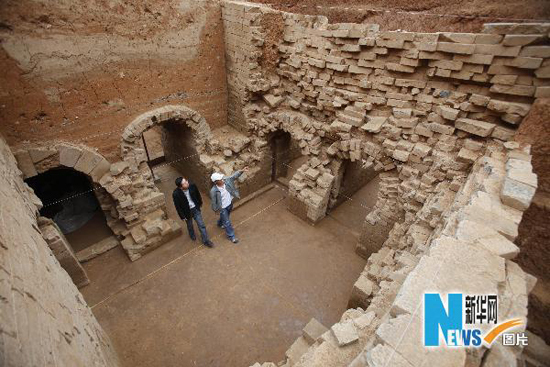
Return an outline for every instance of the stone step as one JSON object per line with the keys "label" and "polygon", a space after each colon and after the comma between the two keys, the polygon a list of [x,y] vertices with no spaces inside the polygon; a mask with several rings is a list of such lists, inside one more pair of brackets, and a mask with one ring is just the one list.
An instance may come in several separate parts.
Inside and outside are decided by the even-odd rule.
{"label": "stone step", "polygon": [[303,336],[310,345],[316,342],[321,336],[323,334],[329,330],[327,328],[314,318],[313,317],[303,329],[302,332]]}
{"label": "stone step", "polygon": [[119,245],[120,243],[115,236],[110,236],[80,251],[75,254],[79,262],[85,262],[90,260],[106,252]]}
{"label": "stone step", "polygon": [[289,366],[293,366],[295,364],[299,361],[301,356],[306,353],[310,346],[306,339],[301,335],[291,346],[285,353],[288,359]]}

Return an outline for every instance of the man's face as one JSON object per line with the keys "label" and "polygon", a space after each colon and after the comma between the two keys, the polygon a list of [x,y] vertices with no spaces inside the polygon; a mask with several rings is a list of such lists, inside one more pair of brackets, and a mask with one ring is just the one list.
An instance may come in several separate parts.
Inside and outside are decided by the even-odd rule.
{"label": "man's face", "polygon": [[184,190],[187,190],[189,187],[189,182],[185,179],[183,179],[181,184],[181,188]]}

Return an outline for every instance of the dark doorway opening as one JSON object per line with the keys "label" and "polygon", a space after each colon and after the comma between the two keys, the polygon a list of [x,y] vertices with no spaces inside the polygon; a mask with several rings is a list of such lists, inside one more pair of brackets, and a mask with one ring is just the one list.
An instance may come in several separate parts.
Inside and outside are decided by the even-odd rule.
{"label": "dark doorway opening", "polygon": [[304,164],[307,160],[307,156],[302,156],[301,149],[297,142],[292,138],[290,133],[283,131],[277,131],[268,139],[272,153],[271,170],[271,176],[273,181],[277,181],[287,186],[290,180],[300,166]]}
{"label": "dark doorway opening", "polygon": [[372,164],[368,164],[364,160],[354,161],[344,160],[339,170],[331,191],[327,214],[349,228],[358,238],[363,224],[368,213],[374,209],[378,197],[379,183],[380,182],[378,174],[374,169]]}
{"label": "dark doorway opening", "polygon": [[34,191],[43,204],[40,214],[53,220],[67,239],[75,253],[95,244],[114,234],[107,224],[105,215],[95,194],[95,189],[89,177],[82,173],[70,168],[56,168],[27,179],[27,183]]}
{"label": "dark doorway opening", "polygon": [[335,186],[333,187],[332,198],[329,208],[335,208],[343,202],[349,199],[362,188],[376,177],[378,173],[374,169],[372,164],[367,164],[362,160],[351,162],[353,161],[345,160],[342,164],[339,177],[337,177]]}

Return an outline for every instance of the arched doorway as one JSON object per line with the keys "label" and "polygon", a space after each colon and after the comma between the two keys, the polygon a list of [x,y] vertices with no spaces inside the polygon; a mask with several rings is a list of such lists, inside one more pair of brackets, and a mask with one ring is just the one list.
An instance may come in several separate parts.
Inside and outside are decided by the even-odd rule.
{"label": "arched doorway", "polygon": [[95,192],[102,189],[94,185],[90,177],[72,168],[56,167],[24,180],[34,191],[37,196],[42,202],[44,206],[39,210],[42,216],[52,219],[57,225],[71,246],[77,258],[87,260],[87,256],[78,254],[88,248],[108,239],[113,240],[114,235],[107,223],[107,219]]}
{"label": "arched doorway", "polygon": [[277,130],[268,136],[268,142],[271,153],[271,177],[272,181],[276,181],[288,187],[289,182],[298,169],[307,161],[308,157],[303,155],[298,141],[294,140],[289,132],[282,130]]}
{"label": "arched doorway", "polygon": [[[20,149],[14,153],[20,169],[26,182],[36,193],[44,205],[41,212],[41,216],[55,220],[56,215],[60,232],[65,232],[67,239],[71,246],[78,255],[80,261],[86,261],[120,244],[124,237],[126,228],[121,219],[118,202],[105,187],[99,183],[103,177],[109,174],[111,164],[101,155],[95,151],[85,146],[60,142],[44,146],[34,146]],[[80,227],[92,219],[97,228],[87,230],[89,234],[82,234],[74,229]],[[79,210],[88,209],[89,218]],[[73,219],[75,223],[71,223],[72,214],[76,214]]]}
{"label": "arched doorway", "polygon": [[201,177],[202,181],[196,182],[199,186],[208,187],[208,167],[200,161],[200,157],[206,150],[208,141],[212,136],[211,130],[206,121],[200,114],[184,106],[165,106],[143,114],[139,116],[126,127],[122,136],[123,140],[121,144],[122,154],[125,161],[134,161],[142,173],[150,172],[150,165],[145,148],[143,134],[147,134],[152,129],[156,129],[161,135],[162,150],[167,164],[181,171],[185,171],[187,176]]}
{"label": "arched doorway", "polygon": [[[365,187],[372,181],[378,176],[378,172],[374,168],[374,164],[362,159],[353,161],[346,159],[342,161],[333,186],[331,192],[331,199],[328,207],[329,211],[335,209],[341,204],[347,201],[353,200],[353,196],[358,194],[360,195],[355,199],[361,203],[371,196],[366,192],[362,192]],[[374,195],[376,197],[377,186],[376,185]]]}

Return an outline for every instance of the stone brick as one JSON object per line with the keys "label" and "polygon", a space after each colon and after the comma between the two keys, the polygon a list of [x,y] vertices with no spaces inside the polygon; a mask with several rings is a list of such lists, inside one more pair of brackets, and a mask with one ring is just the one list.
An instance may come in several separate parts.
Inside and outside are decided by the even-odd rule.
{"label": "stone brick", "polygon": [[550,86],[540,86],[536,88],[535,97],[536,98],[549,98],[550,96]]}
{"label": "stone brick", "polygon": [[57,153],[57,150],[52,148],[32,148],[28,151],[33,162],[33,163],[37,163],[43,161],[43,160],[52,156]]}
{"label": "stone brick", "polygon": [[82,153],[82,149],[81,149],[67,145],[62,145],[58,147],[60,158],[60,164],[67,167],[73,168],[76,164],[80,157]]}
{"label": "stone brick", "polygon": [[337,341],[339,346],[345,346],[358,341],[359,337],[357,333],[356,329],[352,321],[347,321],[334,324],[331,328],[332,332],[335,337]]}
{"label": "stone brick", "polygon": [[393,40],[387,39],[383,39],[377,38],[376,41],[376,45],[380,47],[391,48],[399,49],[404,47],[404,41],[399,39],[391,39]]}
{"label": "stone brick", "polygon": [[466,148],[461,148],[457,156],[457,160],[465,162],[470,163],[476,162],[475,161],[479,156],[478,154]]}
{"label": "stone brick", "polygon": [[360,329],[363,329],[369,326],[375,318],[376,316],[374,312],[370,311],[362,315],[357,318],[354,318],[353,323],[354,321],[355,326]]}
{"label": "stone brick", "polygon": [[520,56],[525,57],[546,58],[550,58],[550,46],[525,46],[527,47],[523,47],[519,55]]}
{"label": "stone brick", "polygon": [[391,63],[391,62],[385,64],[385,68],[388,70],[393,71],[407,73],[413,73],[415,72],[415,68],[411,66],[402,65],[397,63]]}
{"label": "stone brick", "polygon": [[536,74],[537,78],[542,78],[546,79],[550,78],[550,66],[545,66],[540,68],[535,71],[535,76]]}
{"label": "stone brick", "polygon": [[550,30],[550,25],[547,23],[533,23],[485,23],[483,26],[483,33],[494,34],[547,34]]}
{"label": "stone brick", "polygon": [[484,34],[477,34],[475,38],[475,43],[478,44],[498,44],[502,41],[503,37],[502,35]]}
{"label": "stone brick", "polygon": [[18,168],[22,171],[24,177],[27,178],[35,176],[38,174],[36,170],[35,166],[30,155],[28,151],[24,150],[25,151],[20,151],[15,154],[16,159],[18,164]]}
{"label": "stone brick", "polygon": [[488,109],[503,113],[517,114],[521,116],[526,116],[529,111],[531,106],[528,104],[503,101],[492,99],[487,105]]}
{"label": "stone brick", "polygon": [[524,46],[534,42],[544,37],[541,35],[515,35],[507,34],[509,35],[505,35],[502,44],[506,46]]}
{"label": "stone brick", "polygon": [[307,341],[304,337],[299,337],[291,346],[286,352],[285,354],[289,361],[291,365],[293,365],[297,363],[300,359],[307,351],[309,349],[309,345]]}
{"label": "stone brick", "polygon": [[446,106],[439,106],[437,107],[437,111],[444,119],[455,121],[458,116],[460,111],[456,109]]}
{"label": "stone brick", "polygon": [[495,84],[491,86],[490,91],[496,93],[524,96],[534,96],[536,88],[533,86],[510,85],[509,85]]}
{"label": "stone brick", "polygon": [[495,75],[491,78],[490,82],[494,84],[514,85],[518,77],[517,75]]}
{"label": "stone brick", "polygon": [[393,153],[392,157],[397,160],[403,162],[407,162],[409,158],[410,153],[406,151],[396,150]]}
{"label": "stone brick", "polygon": [[446,32],[443,32],[439,33],[439,40],[442,41],[448,41],[456,43],[462,43],[469,44],[473,43],[476,39],[476,34],[470,33],[456,33]]}
{"label": "stone brick", "polygon": [[92,170],[89,175],[91,175],[90,176],[94,182],[99,182],[99,181],[103,175],[110,171],[110,164],[106,159],[102,158],[98,163]]}
{"label": "stone brick", "polygon": [[512,58],[512,59],[508,58],[501,61],[499,60],[504,65],[518,68],[527,69],[535,69],[539,68],[542,64],[543,58],[524,57],[520,57]]}
{"label": "stone brick", "polygon": [[514,46],[508,47],[510,46],[494,45],[475,45],[475,49],[474,53],[478,54],[498,56],[515,57],[519,55],[521,48],[520,46]]}
{"label": "stone brick", "polygon": [[318,170],[311,168],[310,168],[305,172],[305,176],[310,179],[312,180],[316,180],[319,177],[320,173]]}
{"label": "stone brick", "polygon": [[368,116],[368,122],[360,128],[364,130],[373,133],[378,133],[380,132],[383,125],[386,121],[387,117]]}
{"label": "stone brick", "polygon": [[338,120],[336,120],[329,126],[336,131],[349,132],[351,131],[352,125],[345,123],[342,122]]}
{"label": "stone brick", "polygon": [[535,193],[535,188],[531,186],[514,180],[509,178],[506,178],[503,185],[501,190],[500,197],[503,203],[513,208],[520,210],[525,210],[528,208]]}
{"label": "stone brick", "polygon": [[416,143],[414,148],[413,149],[412,154],[416,155],[422,158],[426,157],[430,152],[431,151],[431,147],[425,144],[421,143]]}
{"label": "stone brick", "polygon": [[308,342],[308,343],[312,344],[320,338],[322,334],[323,334],[328,331],[328,329],[318,321],[314,318],[313,317],[303,329],[303,336]]}
{"label": "stone brick", "polygon": [[493,61],[494,56],[493,55],[489,55],[481,54],[475,53],[477,54],[470,55],[464,56],[466,55],[456,55],[452,58],[456,61],[458,61],[466,63],[479,64],[486,65],[490,65]]}
{"label": "stone brick", "polygon": [[473,54],[476,49],[476,45],[470,44],[453,43],[445,42],[438,42],[437,47],[437,51],[444,52],[459,54],[464,54],[466,55]]}
{"label": "stone brick", "polygon": [[491,100],[490,97],[476,94],[472,94],[469,100],[474,104],[480,106],[487,106],[487,105],[490,101]]}
{"label": "stone brick", "polygon": [[497,255],[506,259],[512,259],[516,257],[519,253],[519,248],[512,242],[503,236],[497,233],[489,236],[482,237],[477,239],[476,242],[478,244],[489,251]]}
{"label": "stone brick", "polygon": [[83,150],[81,155],[74,167],[74,169],[81,172],[86,174],[90,174],[91,172],[103,159],[99,154],[90,150]]}
{"label": "stone brick", "polygon": [[271,94],[265,94],[261,96],[270,107],[274,108],[278,106],[284,101],[284,97],[280,96],[276,96]]}
{"label": "stone brick", "polygon": [[485,137],[489,136],[495,127],[495,124],[490,123],[483,121],[476,120],[465,118],[460,118],[456,120],[455,125],[456,128],[470,133],[478,136]]}
{"label": "stone brick", "polygon": [[379,344],[369,350],[368,351],[366,357],[366,364],[370,367],[383,367],[387,366],[398,367],[413,367],[413,365],[406,361],[400,354],[395,352],[392,348],[383,344]]}
{"label": "stone brick", "polygon": [[505,141],[507,141],[512,140],[515,134],[515,130],[499,126],[496,126],[494,130],[491,135],[491,137]]}
{"label": "stone brick", "polygon": [[463,62],[459,61],[447,60],[434,60],[436,61],[431,61],[429,62],[429,66],[434,67],[436,67],[449,70],[460,70],[463,66]]}
{"label": "stone brick", "polygon": [[441,134],[447,135],[451,135],[455,132],[455,127],[454,127],[433,122],[428,124],[428,128],[432,131]]}

